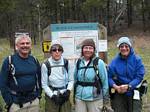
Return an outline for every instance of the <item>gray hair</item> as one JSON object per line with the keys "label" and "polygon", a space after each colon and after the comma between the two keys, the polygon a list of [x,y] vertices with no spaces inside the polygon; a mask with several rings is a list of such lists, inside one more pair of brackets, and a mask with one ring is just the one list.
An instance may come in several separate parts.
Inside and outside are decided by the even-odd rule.
{"label": "gray hair", "polygon": [[17,44],[21,39],[26,38],[32,43],[31,39],[28,35],[24,34],[17,36],[15,40],[15,44]]}

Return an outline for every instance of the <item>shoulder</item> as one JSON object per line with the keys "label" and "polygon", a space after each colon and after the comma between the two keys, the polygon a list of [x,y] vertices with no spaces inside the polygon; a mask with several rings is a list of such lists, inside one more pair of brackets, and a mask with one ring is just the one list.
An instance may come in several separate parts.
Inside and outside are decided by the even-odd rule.
{"label": "shoulder", "polygon": [[28,58],[31,59],[29,58],[34,59],[38,59],[36,57],[30,54]]}
{"label": "shoulder", "polygon": [[99,57],[95,57],[93,61],[93,63],[98,65],[101,66],[106,66],[105,62],[100,58]]}
{"label": "shoulder", "polygon": [[3,60],[3,65],[8,65],[9,63],[9,55],[7,58],[6,56]]}
{"label": "shoulder", "polygon": [[136,54],[135,56],[136,60],[141,60],[141,57],[140,56]]}
{"label": "shoulder", "polygon": [[76,62],[81,61],[84,59],[82,58],[78,58]]}
{"label": "shoulder", "polygon": [[67,63],[69,63],[68,59],[64,58],[63,57],[64,64]]}
{"label": "shoulder", "polygon": [[13,55],[10,55],[6,57],[3,59],[2,68],[4,69],[8,68],[9,64],[10,62],[10,64],[14,62],[11,61],[13,61],[15,57],[14,53]]}
{"label": "shoulder", "polygon": [[119,53],[110,61],[109,65],[113,65],[117,63],[118,63],[119,60],[120,62],[121,58]]}
{"label": "shoulder", "polygon": [[135,57],[135,61],[138,63],[142,63],[142,58],[138,55],[137,54],[133,57]]}
{"label": "shoulder", "polygon": [[29,61],[36,64],[36,66],[41,67],[41,64],[38,59],[34,56],[30,54],[28,58],[28,62]]}
{"label": "shoulder", "polygon": [[8,62],[7,63],[10,61],[12,62],[16,57],[17,60],[17,58],[16,54],[10,54],[9,56],[5,57],[4,62],[4,63]]}
{"label": "shoulder", "polygon": [[33,61],[39,62],[39,60],[34,56],[30,54],[28,59],[35,60]]}
{"label": "shoulder", "polygon": [[130,56],[129,60],[140,61],[142,60],[140,56],[138,54],[134,53]]}
{"label": "shoulder", "polygon": [[49,63],[50,65],[50,58],[48,58],[44,60],[41,65],[43,66],[41,67],[46,67]]}
{"label": "shoulder", "polygon": [[104,63],[104,61],[99,57],[95,57],[93,60],[94,63]]}

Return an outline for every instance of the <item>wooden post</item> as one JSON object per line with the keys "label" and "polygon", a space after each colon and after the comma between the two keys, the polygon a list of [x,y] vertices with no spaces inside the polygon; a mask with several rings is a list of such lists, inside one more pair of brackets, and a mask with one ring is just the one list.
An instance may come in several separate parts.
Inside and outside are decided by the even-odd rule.
{"label": "wooden post", "polygon": [[[46,41],[51,41],[51,30],[50,32],[51,28],[50,30],[50,25],[44,29],[43,32],[43,42]],[[46,58],[50,57],[50,52],[44,52],[44,58]],[[50,46],[51,46],[51,45],[50,44]]]}
{"label": "wooden post", "polygon": [[[107,30],[105,26],[104,28],[104,26],[100,24],[99,27],[99,36],[98,40],[107,40]],[[107,52],[108,51],[100,51],[99,53],[99,57],[107,64],[108,63]]]}

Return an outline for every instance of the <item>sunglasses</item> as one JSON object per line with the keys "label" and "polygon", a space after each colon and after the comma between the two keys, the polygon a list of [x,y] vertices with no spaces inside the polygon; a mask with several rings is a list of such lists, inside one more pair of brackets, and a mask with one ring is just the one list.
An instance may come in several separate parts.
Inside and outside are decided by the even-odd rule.
{"label": "sunglasses", "polygon": [[52,49],[53,52],[59,51],[57,52],[62,52],[62,49],[58,48],[60,49]]}

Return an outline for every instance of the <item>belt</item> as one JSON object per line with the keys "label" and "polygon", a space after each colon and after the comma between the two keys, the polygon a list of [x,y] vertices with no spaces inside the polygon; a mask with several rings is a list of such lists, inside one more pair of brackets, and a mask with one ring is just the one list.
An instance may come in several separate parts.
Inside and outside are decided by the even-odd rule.
{"label": "belt", "polygon": [[82,87],[87,86],[95,86],[96,88],[96,83],[94,82],[89,82],[77,81],[76,84],[79,85],[84,86]]}
{"label": "belt", "polygon": [[66,89],[67,85],[66,86],[58,87],[54,87],[50,85],[49,87],[54,91],[65,89]]}

